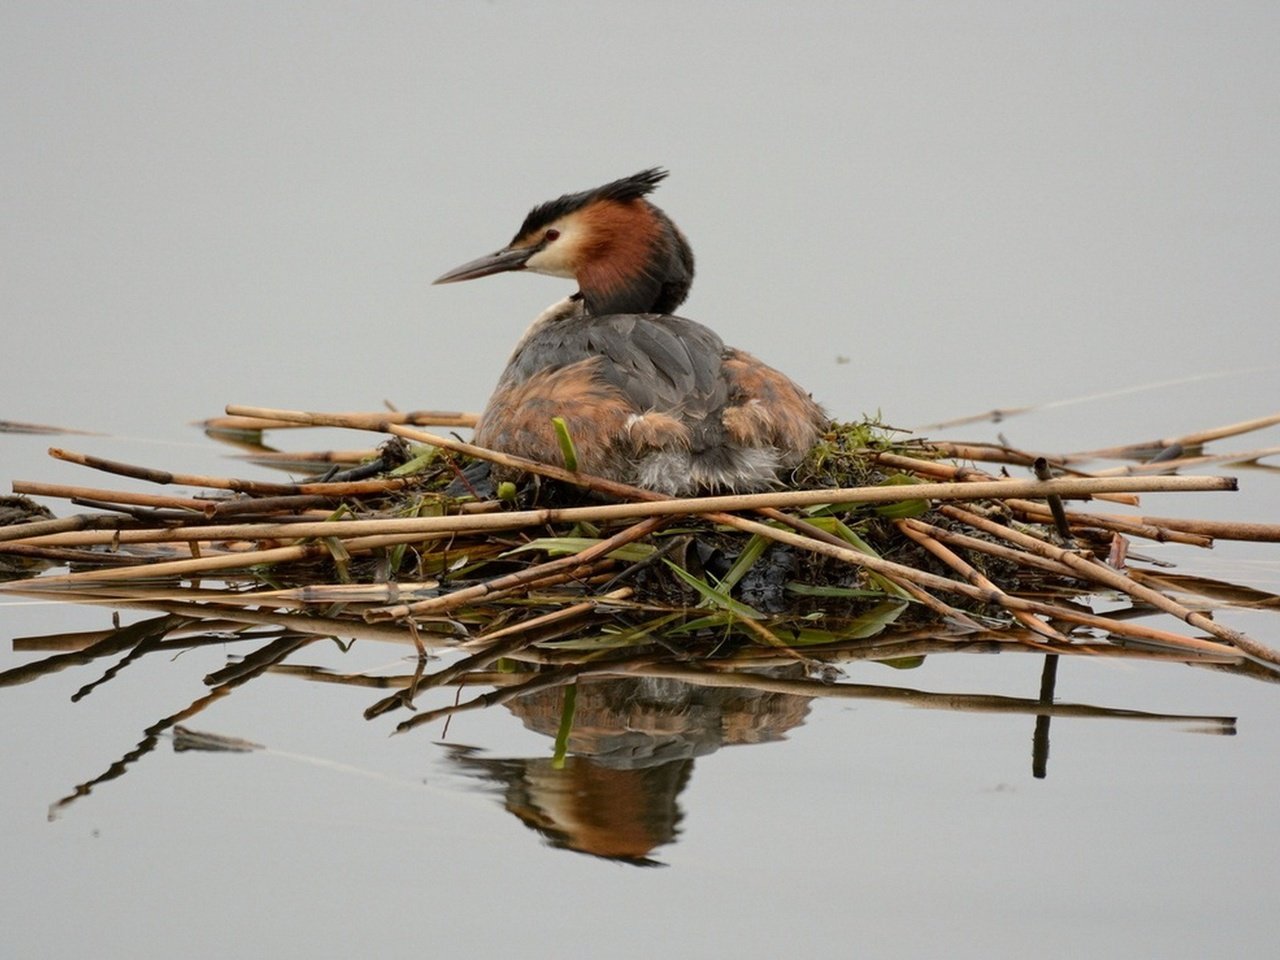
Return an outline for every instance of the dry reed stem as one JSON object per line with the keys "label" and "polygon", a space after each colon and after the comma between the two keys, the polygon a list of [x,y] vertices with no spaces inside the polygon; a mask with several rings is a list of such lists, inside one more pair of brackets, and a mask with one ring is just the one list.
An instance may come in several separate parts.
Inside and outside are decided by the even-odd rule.
{"label": "dry reed stem", "polygon": [[312,514],[314,507],[329,511],[340,502],[341,498],[330,495],[307,494],[303,495],[270,496],[246,498],[233,498],[217,501],[205,501],[204,515],[210,519],[282,512],[297,515],[304,512]]}
{"label": "dry reed stem", "polygon": [[[354,583],[315,584],[282,590],[249,591],[226,594],[222,602],[239,605],[310,607],[335,603],[384,606],[413,600],[417,594],[439,591],[439,581],[419,582],[391,581],[364,584]],[[602,583],[610,579],[605,573],[589,575],[562,574],[540,580],[536,586],[540,589],[571,583],[579,585]],[[542,594],[537,600],[542,603],[568,602],[568,598]],[[184,593],[190,588],[179,588],[172,591],[174,597]],[[488,595],[491,601],[514,590]],[[420,618],[421,621],[438,618]]]}
{"label": "dry reed stem", "polygon": [[821,662],[810,657],[784,642],[773,633],[768,627],[756,620],[745,617],[737,617],[736,622],[747,629],[752,634],[762,646],[776,650],[793,662],[797,662],[813,669],[819,669],[824,666]]}
{"label": "dry reed stem", "polygon": [[1153,440],[1097,450],[1072,453],[1067,459],[1075,460],[1120,459],[1144,459],[1153,451],[1157,452],[1175,446],[1190,447],[1202,445],[1209,442],[1260,430],[1280,423],[1280,413],[1274,414],[1174,437]]}
{"label": "dry reed stem", "polygon": [[[0,527],[0,544],[9,541],[27,541],[41,537],[57,535],[66,532],[92,530],[105,530],[114,531],[126,527],[136,526],[137,520],[127,517],[80,514],[66,517],[20,523]],[[105,540],[93,542],[110,542],[110,535]]]}
{"label": "dry reed stem", "polygon": [[[1219,656],[1201,653],[1192,658],[1180,650],[1159,650],[1121,645],[1113,641],[1060,643],[1040,640],[1029,636],[1022,640],[1015,633],[1030,634],[1023,628],[1008,627],[999,631],[987,631],[978,635],[940,639],[918,631],[907,631],[902,640],[895,636],[877,643],[851,642],[825,644],[811,648],[811,652],[828,663],[877,661],[906,656],[946,653],[993,654],[997,653],[1046,654],[1166,662],[1197,666],[1212,664],[1232,666],[1251,662],[1242,657],[1237,650],[1223,646],[1229,653]],[[715,665],[717,669],[750,669],[767,666],[786,665],[790,663],[760,647],[743,647]],[[523,651],[522,658],[530,651]]]}
{"label": "dry reed stem", "polygon": [[1186,468],[1207,466],[1216,464],[1235,465],[1253,464],[1260,460],[1280,453],[1280,447],[1274,446],[1252,450],[1210,455],[1185,456],[1174,459],[1154,461],[1146,463],[1126,464],[1092,472],[1093,476],[1148,475],[1166,472],[1172,473]]}
{"label": "dry reed stem", "polygon": [[[4,544],[2,551],[5,555],[50,561],[62,564],[72,563],[105,564],[120,564],[135,565],[138,557],[118,554],[105,554],[99,551],[62,547],[32,546],[21,544]],[[4,581],[0,581],[0,586],[4,586]]]}
{"label": "dry reed stem", "polygon": [[[1010,497],[1083,496],[1110,489],[1140,490],[1145,492],[1235,490],[1235,479],[1227,477],[1160,477],[1140,478],[1021,480],[920,484],[669,499],[646,499],[642,502],[458,516],[261,524],[233,524],[122,531],[118,534],[70,533],[40,538],[15,538],[34,545],[78,546],[111,543],[154,543],[196,540],[255,539],[301,539],[311,537],[356,537],[372,535],[441,534],[507,529],[561,522],[626,520],[661,515],[719,514],[733,510],[853,503],[880,504],[920,499],[939,500],[999,499]],[[655,494],[612,482],[610,488],[627,492],[623,495]],[[532,463],[528,466],[553,474],[577,475]]]}
{"label": "dry reed stem", "polygon": [[[1234,723],[1234,718],[1213,716],[1156,714],[1130,710],[1061,703],[1048,703],[1038,699],[1018,698],[990,695],[932,693],[906,688],[869,684],[827,683],[820,680],[763,676],[750,673],[711,673],[694,667],[674,665],[645,665],[636,671],[648,676],[679,680],[701,686],[744,688],[809,697],[820,697],[889,700],[924,708],[963,712],[1008,713],[1068,717],[1106,717],[1167,722],[1199,722],[1227,725]],[[612,672],[623,676],[632,675],[633,671],[614,668]],[[586,671],[581,676],[597,676],[596,671]]]}
{"label": "dry reed stem", "polygon": [[997,478],[986,472],[972,467],[935,460],[929,460],[888,452],[873,452],[872,456],[874,461],[883,465],[926,476],[955,481],[980,480],[993,480]]}
{"label": "dry reed stem", "polygon": [[[123,601],[179,601],[192,604],[206,602],[236,608],[246,608],[306,610],[320,606],[388,603],[438,588],[433,581],[417,583],[391,581],[384,583],[316,584],[293,589],[242,591],[180,586],[115,584],[97,587],[91,584],[75,587],[73,591],[59,591],[55,603],[85,595],[118,598]],[[35,586],[27,595],[48,599],[48,595]]]}
{"label": "dry reed stem", "polygon": [[514,573],[502,576],[429,600],[366,611],[365,618],[370,621],[411,617],[427,614],[438,614],[482,600],[515,587],[527,587],[553,574],[560,574],[588,566],[616,549],[649,535],[665,524],[665,518],[649,517],[576,554],[528,567]]}
{"label": "dry reed stem", "polygon": [[[1073,526],[1101,528],[1158,542],[1176,542],[1206,548],[1213,547],[1213,538],[1204,535],[1142,522],[1135,518],[1127,518],[1114,515],[1104,515],[1067,511],[1066,517]],[[1052,519],[1052,512],[1044,504],[1015,498],[1005,501],[1006,505],[1036,522],[1042,523]]]}
{"label": "dry reed stem", "polygon": [[[346,466],[357,464],[379,457],[379,452],[375,447],[349,450],[299,451],[259,451],[235,455],[236,459],[244,460],[258,465],[275,467],[282,464],[285,470],[294,464],[336,464]],[[294,423],[289,426],[300,426]]]}
{"label": "dry reed stem", "polygon": [[946,456],[957,459],[1017,466],[1031,467],[1035,460],[1044,459],[1054,468],[1069,469],[1068,460],[1061,455],[1021,450],[998,444],[959,441],[931,440],[930,445],[936,450]]}
{"label": "dry reed stem", "polygon": [[[903,534],[975,585],[989,591],[994,595],[1001,606],[1007,606],[1008,595],[978,570],[934,537],[936,528],[929,524],[914,520],[898,520],[894,526]],[[1025,626],[1042,637],[1068,644],[1071,640],[1035,615],[1025,611],[1009,608],[1012,615]]]}
{"label": "dry reed stem", "polygon": [[54,447],[47,450],[51,457],[105,472],[164,485],[174,484],[228,490],[245,493],[277,495],[322,494],[338,496],[387,492],[401,489],[415,482],[411,477],[349,482],[284,484],[205,475],[182,474],[124,463]]}
{"label": "dry reed stem", "polygon": [[[378,424],[391,423],[419,426],[474,427],[479,417],[477,413],[448,411],[414,411],[404,412],[387,410],[379,412],[352,412],[337,414],[352,423],[369,424],[361,429],[378,430]],[[272,429],[290,429],[309,425],[298,421],[284,420],[266,417],[230,415],[201,421],[195,424],[203,429],[242,432]]]}
{"label": "dry reed stem", "polygon": [[1063,564],[1039,555],[1018,549],[1001,542],[994,542],[967,535],[951,529],[930,525],[932,536],[945,543],[985,553],[992,556],[1012,562],[1022,567],[1033,567],[1064,578],[1077,579],[1073,570]]}
{"label": "dry reed stem", "polygon": [[[228,621],[247,626],[277,626],[300,632],[329,636],[409,644],[413,642],[406,627],[393,624],[367,624],[360,620],[287,613],[276,610],[251,610],[221,605],[218,601],[212,602],[156,599],[152,598],[133,599],[113,591],[85,588],[59,593],[59,602],[70,601],[94,605],[147,610],[197,618],[212,618],[216,622],[208,629],[218,629],[217,621]],[[20,595],[37,597],[48,595],[36,590],[19,590]],[[437,646],[446,647],[445,638]]]}
{"label": "dry reed stem", "polygon": [[463,658],[431,674],[423,674],[422,666],[395,692],[376,701],[363,711],[364,718],[370,720],[397,709],[410,708],[420,694],[453,681],[475,670],[479,670],[504,657],[515,653],[531,643],[526,631],[542,625],[572,623],[589,613],[592,605],[584,602],[518,624],[501,639],[492,638],[492,642],[482,651]]}
{"label": "dry reed stem", "polygon": [[695,667],[657,663],[644,657],[632,661],[606,664],[593,668],[582,666],[546,674],[532,674],[532,679],[522,684],[497,690],[466,702],[422,713],[402,723],[395,732],[403,732],[421,724],[462,712],[502,703],[534,691],[567,684],[582,679],[603,679],[637,676],[672,679],[701,686],[743,688],[798,696],[884,700],[925,708],[962,712],[1005,713],[1068,717],[1103,717],[1161,722],[1193,722],[1210,724],[1213,732],[1228,732],[1234,727],[1234,717],[1161,714],[1122,709],[1048,702],[1042,699],[1017,698],[1000,696],[925,692],[914,689],[871,684],[831,683],[821,680],[764,676],[756,673],[714,672]]}
{"label": "dry reed stem", "polygon": [[560,610],[551,612],[537,617],[484,632],[472,639],[456,645],[458,650],[475,650],[483,654],[488,648],[488,644],[493,641],[528,632],[535,629],[560,623],[579,614],[592,612],[601,605],[607,605],[617,601],[625,601],[633,595],[634,589],[628,586],[618,588],[608,592],[573,604]]}
{"label": "dry reed stem", "polygon": [[[433,517],[308,521],[304,522],[236,523],[121,531],[119,536],[89,532],[51,535],[30,540],[36,545],[69,546],[182,542],[190,540],[202,541],[247,540],[297,540],[318,537],[338,537],[346,539],[376,535],[388,536],[420,536],[423,540],[460,534],[511,530],[574,518],[559,517],[557,511],[535,510],[490,514],[452,515]],[[588,520],[605,518],[579,517]]]}
{"label": "dry reed stem", "polygon": [[0,420],[0,433],[46,435],[105,436],[100,432],[49,425],[6,420]]}
{"label": "dry reed stem", "polygon": [[[142,579],[187,577],[246,568],[266,564],[282,563],[331,556],[328,547],[323,544],[308,544],[233,553],[216,554],[185,560],[147,562],[119,568],[84,571],[40,578],[26,583],[41,588],[61,587],[65,585]],[[9,589],[8,585],[0,583],[0,589]]]}
{"label": "dry reed stem", "polygon": [[[529,599],[533,589],[542,589],[571,583],[584,587],[593,586],[611,582],[610,572],[613,561],[606,559],[598,559],[594,561],[588,561],[586,565],[570,568],[567,572],[555,573],[546,573],[527,583],[518,583],[495,588],[485,595],[484,602],[494,602],[516,596]],[[436,613],[434,617],[414,616],[414,620],[419,622],[425,619],[442,619],[448,611]],[[540,598],[540,602],[552,602],[545,596]]]}
{"label": "dry reed stem", "polygon": [[[922,586],[958,594],[994,606],[1000,602],[991,592],[970,584],[942,577],[856,551],[851,548],[842,548],[740,517],[742,529],[798,547],[846,561],[880,573],[894,574],[914,581]],[[1208,653],[1219,656],[1230,656],[1239,652],[1224,644],[1161,632],[1158,640],[1150,630],[1139,634],[1127,628],[1133,626],[1106,618],[1007,594],[1004,605],[1008,608],[1043,614],[1070,622],[1075,622],[1108,630],[1119,635],[1127,635],[1168,644],[1193,653]]]}
{"label": "dry reed stem", "polygon": [[[911,598],[925,606],[945,621],[949,620],[973,630],[981,630],[982,626],[962,611],[944,602],[909,580],[884,574],[880,574],[885,580],[906,592]],[[844,548],[850,546],[845,540],[806,521],[791,516],[773,508],[767,508],[757,511],[763,516],[785,525],[802,535]],[[720,522],[735,527],[736,515],[723,515],[718,518]]]}
{"label": "dry reed stem", "polygon": [[483,633],[475,638],[458,645],[457,649],[465,650],[470,649],[475,652],[431,674],[420,677],[415,673],[398,693],[378,701],[364,711],[365,719],[372,719],[400,706],[409,706],[418,693],[441,686],[486,667],[504,657],[514,654],[532,643],[528,634],[547,627],[572,623],[594,611],[600,604],[628,598],[632,593],[632,587],[623,587],[600,596],[576,603],[567,607]]}
{"label": "dry reed stem", "polygon": [[1125,593],[1137,600],[1164,611],[1236,647],[1254,658],[1280,666],[1280,653],[1238,631],[1218,623],[1203,614],[1193,611],[1158,591],[1140,585],[1131,578],[1097,561],[1052,545],[1023,533],[1002,526],[970,512],[951,506],[944,506],[944,514],[983,531],[1009,540],[1029,550],[1060,561],[1085,578]]}
{"label": "dry reed stem", "polygon": [[[60,587],[64,585],[138,579],[190,577],[313,558],[332,557],[331,537],[325,537],[321,542],[254,550],[230,551],[183,560],[138,563],[131,566],[107,570],[93,570],[45,577],[25,582],[40,587]],[[423,536],[417,532],[387,535],[358,537],[339,541],[349,553],[361,553],[384,547],[422,542]],[[13,552],[22,544],[1,544],[0,552]],[[212,543],[192,540],[192,546],[212,548]],[[0,582],[0,591],[10,588],[8,584]]]}
{"label": "dry reed stem", "polygon": [[435,593],[441,585],[438,579],[423,581],[390,581],[367,583],[309,583],[300,587],[269,590],[256,590],[232,594],[236,603],[286,602],[310,605],[340,603],[384,604],[397,602],[406,597],[411,597],[415,594]]}
{"label": "dry reed stem", "polygon": [[[876,461],[889,466],[923,475],[965,481],[999,479],[986,472],[972,467],[910,457],[899,454],[881,452],[874,454]],[[1093,499],[1128,505],[1136,505],[1139,499],[1132,494],[1114,493],[1094,494]],[[1096,474],[1075,470],[1064,464],[1054,462],[1050,464],[1076,476],[1095,476]],[[935,444],[936,448],[942,451],[942,444]],[[972,457],[968,459],[982,459]]]}
{"label": "dry reed stem", "polygon": [[982,413],[967,415],[946,420],[917,425],[912,431],[919,433],[930,431],[943,430],[978,423],[999,423],[1006,419],[1024,414],[1041,408],[1056,405],[1051,403],[1040,405],[1029,405],[1016,407],[994,408]]}
{"label": "dry reed stem", "polygon": [[[1034,492],[1020,493],[1012,489],[996,491],[994,487],[980,495],[931,493],[925,488],[955,486],[946,484],[922,485],[913,489],[915,497],[908,497],[891,487],[853,488],[863,492],[867,497],[856,502],[890,502],[894,500],[925,498],[937,499],[950,498],[962,499],[997,498],[1016,495],[1038,497],[1056,494],[1065,497],[1084,496],[1120,492],[1154,492],[1179,489],[1235,489],[1234,478],[1150,478],[1149,479],[1218,480],[1226,485],[1205,487],[1113,486],[1103,483],[1091,488],[1092,478],[1046,481],[997,480],[990,484],[1080,484],[1075,487],[1052,489],[1037,487]],[[387,423],[384,431],[413,440],[482,459],[515,469],[535,473],[621,496],[637,497],[637,488],[500,453],[460,441]],[[677,502],[704,502],[703,510],[731,510],[812,505],[831,502],[848,502],[841,490],[827,491],[795,491],[713,498],[691,498]],[[352,426],[340,415],[228,405],[228,413],[270,417],[322,426]],[[662,500],[661,496],[644,490],[645,499]],[[880,490],[885,499],[879,500],[872,490]],[[824,493],[831,494],[831,499],[821,499]]]}
{"label": "dry reed stem", "polygon": [[1190,447],[1199,446],[1209,442],[1260,430],[1280,423],[1280,413],[1173,437],[1137,442],[1101,449],[1058,454],[1042,454],[1018,450],[998,444],[938,440],[930,442],[933,447],[953,457],[989,462],[1029,465],[1030,460],[1042,456],[1055,466],[1067,468],[1070,464],[1109,459],[1145,460],[1159,452],[1175,446]]}
{"label": "dry reed stem", "polygon": [[1259,542],[1280,542],[1280,524],[1276,524],[1146,516],[1141,517],[1121,518],[1159,527],[1175,528],[1217,540],[1254,541]]}
{"label": "dry reed stem", "polygon": [[203,514],[211,505],[212,501],[193,498],[125,491],[119,491],[81,486],[23,481],[13,481],[12,488],[14,493],[19,494],[67,499],[89,499],[107,502],[187,510]]}

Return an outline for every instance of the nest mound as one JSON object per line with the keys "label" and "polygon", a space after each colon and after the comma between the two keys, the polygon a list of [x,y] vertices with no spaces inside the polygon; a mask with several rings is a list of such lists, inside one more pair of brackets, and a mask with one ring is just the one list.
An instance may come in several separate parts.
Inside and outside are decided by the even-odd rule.
{"label": "nest mound", "polygon": [[[834,425],[782,490],[754,495],[668,498],[554,466],[519,460],[423,431],[424,426],[467,426],[466,414],[322,414],[232,407],[231,416],[204,424],[211,435],[249,448],[249,460],[310,477],[287,483],[177,474],[55,449],[52,455],[119,476],[200,489],[188,496],[18,482],[15,493],[67,498],[94,511],[61,518],[22,514],[0,529],[0,555],[10,576],[29,576],[34,565],[70,564],[72,572],[24,580],[20,588],[97,602],[112,599],[188,615],[250,623],[296,618],[315,634],[411,638],[421,653],[434,646],[470,653],[444,672],[479,671],[498,661],[522,660],[564,682],[585,672],[695,663],[702,669],[791,663],[816,665],[850,655],[907,662],[924,650],[980,647],[1060,653],[1114,653],[1231,664],[1280,663],[1276,651],[1212,619],[1199,601],[1237,587],[1171,575],[1130,548],[1136,539],[1208,546],[1217,538],[1280,540],[1280,526],[1149,517],[1121,511],[1145,492],[1234,490],[1233,478],[1169,475],[1180,467],[1207,462],[1206,441],[1280,422],[1280,417],[1113,450],[1053,457],[996,446],[932,442],[904,435],[873,421]],[[261,443],[265,430],[320,426],[372,430],[395,435],[376,450],[284,454]],[[530,482],[493,491],[485,467],[492,462],[521,470]],[[1078,464],[1103,457],[1148,461],[1088,474]],[[1145,624],[1134,614],[1169,613],[1192,632]],[[1100,615],[1091,602],[1100,595],[1128,606]],[[1106,510],[1067,509],[1067,501],[1111,501]]]}

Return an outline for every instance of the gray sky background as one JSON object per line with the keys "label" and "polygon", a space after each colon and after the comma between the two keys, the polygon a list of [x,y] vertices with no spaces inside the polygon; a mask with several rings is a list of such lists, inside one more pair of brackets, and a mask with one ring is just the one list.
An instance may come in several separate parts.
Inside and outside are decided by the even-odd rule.
{"label": "gray sky background", "polygon": [[[1276,363],[1280,110],[1274,53],[1280,9],[1267,3],[878,4],[365,3],[0,4],[2,314],[10,345],[0,356],[4,416],[170,437],[229,401],[323,408],[480,407],[518,332],[567,286],[556,279],[510,276],[440,289],[428,284],[442,269],[505,243],[531,204],[659,163],[673,171],[655,198],[691,236],[701,270],[685,312],[794,375],[842,418],[877,410],[904,426],[994,406],[1051,400],[1188,375]],[[1106,409],[1077,412],[1083,444],[1108,429]],[[1129,413],[1187,426],[1166,397]]]}
{"label": "gray sky background", "polygon": [[[1096,447],[1276,412],[1280,283],[1280,5],[1273,3],[646,3],[0,2],[0,419],[61,423],[135,438],[77,438],[67,446],[172,470],[248,471],[187,425],[233,402],[313,409],[480,408],[520,331],[568,284],[516,275],[433,289],[439,272],[506,243],[532,204],[661,163],[672,172],[655,197],[691,237],[700,271],[685,312],[792,375],[842,418],[878,411],[901,427],[1005,405],[1047,402],[1226,370],[1231,376],[1065,407],[997,427],[1022,447]],[[389,738],[360,720],[349,691],[264,679],[201,717],[214,729],[295,753],[244,759],[156,754],[50,826],[44,806],[132,746],[145,726],[195,698],[229,651],[209,647],[169,662],[147,657],[95,696],[70,704],[85,670],[5,691],[0,788],[7,884],[0,924],[24,956],[225,956],[229,940],[263,955],[396,955],[409,951],[538,956],[826,956],[854,945],[870,956],[1261,957],[1276,944],[1276,697],[1271,686],[1174,666],[1145,670],[1097,658],[1062,666],[1059,695],[1114,706],[1240,716],[1240,737],[1198,737],[1165,725],[1054,721],[1052,778],[1031,783],[1027,719],[944,713],[849,701],[821,704],[788,743],[730,749],[701,760],[685,795],[682,841],[662,853],[672,869],[637,871],[545,849],[489,798],[451,781],[430,738]],[[1010,657],[941,657],[906,675],[867,663],[854,680],[1019,695],[1037,690],[1039,663]],[[43,456],[50,438],[0,435],[0,488],[13,478],[97,482]],[[458,721],[451,736],[513,756],[547,754],[548,744],[493,710]],[[15,606],[4,609],[5,636],[106,626],[105,610]],[[1167,512],[1275,514],[1274,484],[1254,473],[1230,505],[1159,501]],[[384,669],[400,652],[359,644],[334,669]],[[1201,564],[1259,558],[1274,585],[1274,553],[1225,547]],[[1275,643],[1273,616],[1243,621]]]}

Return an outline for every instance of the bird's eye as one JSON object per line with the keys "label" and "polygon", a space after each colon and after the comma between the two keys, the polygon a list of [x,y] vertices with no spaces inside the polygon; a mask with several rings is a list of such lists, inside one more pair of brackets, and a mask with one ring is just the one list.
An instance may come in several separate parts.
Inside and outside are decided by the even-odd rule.
{"label": "bird's eye", "polygon": [[555,240],[560,236],[560,232],[555,229],[548,229],[544,236],[544,242],[551,242]]}

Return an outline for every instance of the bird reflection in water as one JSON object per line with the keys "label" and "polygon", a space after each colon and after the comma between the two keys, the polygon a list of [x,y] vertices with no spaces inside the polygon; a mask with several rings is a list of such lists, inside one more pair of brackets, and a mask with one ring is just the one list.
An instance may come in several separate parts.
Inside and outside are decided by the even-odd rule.
{"label": "bird reflection in water", "polygon": [[[459,770],[499,786],[505,807],[557,847],[641,865],[653,864],[653,851],[676,840],[681,820],[680,794],[689,782],[695,759],[725,746],[775,741],[806,720],[813,699],[871,700],[951,712],[999,713],[1037,717],[1032,772],[1039,778],[1047,773],[1049,718],[1092,717],[1123,721],[1173,723],[1195,732],[1230,735],[1236,731],[1234,717],[1160,713],[1059,702],[1054,695],[1055,658],[1046,660],[1039,697],[1027,698],[958,692],[930,692],[903,687],[809,676],[801,663],[734,671],[723,660],[715,673],[674,663],[650,664],[648,676],[578,678],[576,685],[547,685],[502,701],[529,729],[556,739],[556,753],[526,758],[491,758],[467,747],[445,746]],[[120,779],[167,739],[181,753],[214,749],[226,753],[271,751],[269,731],[255,732],[252,741],[192,728],[194,717],[264,675],[350,686],[357,694],[385,686],[386,678],[342,671],[330,665],[282,662],[328,638],[278,627],[227,634],[222,620],[202,621],[194,605],[189,616],[167,614],[106,631],[14,638],[13,651],[41,656],[0,673],[0,688],[38,683],[65,671],[88,668],[93,674],[72,698],[72,708],[89,695],[99,696],[126,666],[159,654],[176,670],[175,683],[183,687],[191,677],[183,668],[196,660],[174,655],[195,647],[241,645],[240,654],[221,669],[202,674],[206,689],[198,698],[145,726],[136,745],[50,806],[51,818],[111,781]],[[870,649],[855,641],[836,660],[848,663],[860,660],[918,658],[962,649],[991,654],[1009,645],[983,641],[923,640],[905,635],[898,641],[882,635]],[[1274,682],[1274,673],[1247,661],[1237,664],[1206,663],[1202,667]],[[1173,655],[1129,650],[1127,657],[1159,658]],[[443,716],[475,706],[464,703],[438,712]],[[455,675],[448,683],[465,684],[473,678]]]}
{"label": "bird reflection in water", "polygon": [[[506,809],[558,847],[639,865],[657,865],[651,853],[676,839],[682,815],[678,797],[689,781],[695,759],[725,746],[775,741],[803,722],[810,709],[811,697],[757,690],[704,687],[662,678],[579,681],[572,704],[572,726],[565,757],[488,758],[469,748],[453,747],[451,757],[465,772],[499,786]],[[567,688],[553,688],[519,698],[507,706],[529,729],[555,738],[564,716]],[[783,668],[775,677],[803,677],[803,669]]]}

